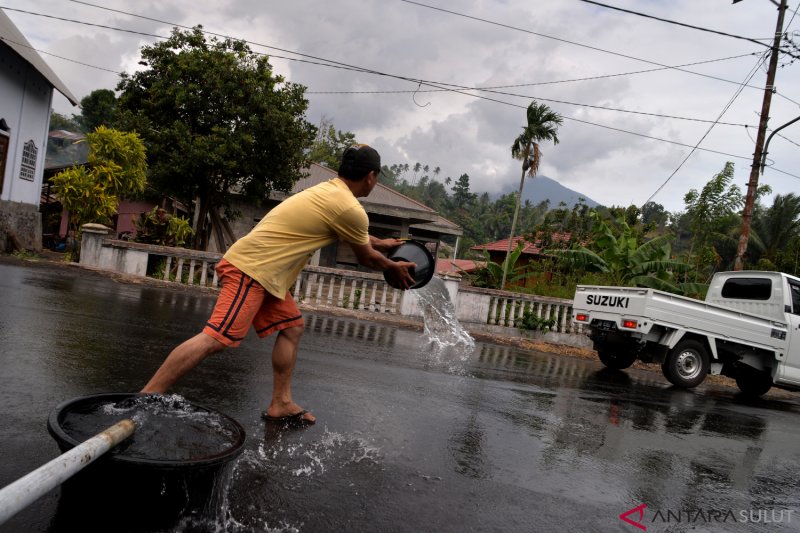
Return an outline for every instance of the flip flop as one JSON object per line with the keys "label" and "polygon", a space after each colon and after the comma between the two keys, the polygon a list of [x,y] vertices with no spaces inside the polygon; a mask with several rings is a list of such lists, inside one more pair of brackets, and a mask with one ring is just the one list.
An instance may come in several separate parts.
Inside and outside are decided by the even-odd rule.
{"label": "flip flop", "polygon": [[276,423],[280,423],[288,425],[312,425],[316,422],[302,417],[309,411],[303,410],[294,414],[278,417],[274,417],[267,414],[267,412],[262,413],[262,418],[266,421]]}

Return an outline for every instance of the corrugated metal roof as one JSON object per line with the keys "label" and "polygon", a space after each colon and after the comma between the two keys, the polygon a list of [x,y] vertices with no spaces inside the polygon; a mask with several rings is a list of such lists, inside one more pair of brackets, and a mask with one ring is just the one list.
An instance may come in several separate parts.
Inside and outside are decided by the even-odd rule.
{"label": "corrugated metal roof", "polygon": [[78,100],[52,70],[35,50],[2,9],[0,9],[0,40],[20,56],[44,77],[50,84],[70,101],[74,105],[78,105]]}

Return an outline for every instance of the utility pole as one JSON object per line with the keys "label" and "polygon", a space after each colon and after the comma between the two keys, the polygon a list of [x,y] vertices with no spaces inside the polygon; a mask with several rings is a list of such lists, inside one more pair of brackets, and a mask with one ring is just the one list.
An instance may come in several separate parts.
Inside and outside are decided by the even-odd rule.
{"label": "utility pole", "polygon": [[753,160],[742,218],[742,223],[735,261],[734,270],[739,271],[743,269],[744,257],[747,247],[750,234],[752,216],[759,177],[759,173],[767,126],[771,101],[774,90],[774,84],[779,56],[779,48],[783,32],[784,15],[787,7],[787,0],[781,0],[778,10],[778,16],[767,76]]}

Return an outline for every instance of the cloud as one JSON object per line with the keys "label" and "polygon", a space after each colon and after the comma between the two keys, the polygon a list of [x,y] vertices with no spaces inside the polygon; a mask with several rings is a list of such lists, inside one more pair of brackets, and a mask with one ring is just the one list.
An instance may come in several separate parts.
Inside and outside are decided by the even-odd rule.
{"label": "cloud", "polygon": [[[187,26],[203,24],[206,30],[249,40],[254,51],[270,54],[276,72],[307,87],[310,121],[318,123],[324,115],[337,127],[379,147],[386,162],[440,165],[442,178],[468,173],[474,190],[496,192],[516,188],[520,163],[510,158],[510,146],[525,121],[524,108],[535,98],[565,117],[557,146],[544,142],[542,173],[605,204],[642,203],[667,181],[655,199],[671,210],[682,208],[682,197],[689,188],[700,188],[731,159],[736,165],[735,182],[745,189],[765,85],[765,69],[753,67],[767,48],[752,42],[673,25],[580,2],[527,2],[523,0],[438,2],[432,6],[463,13],[465,17],[404,2],[365,3],[356,0],[287,2],[184,0],[171,2],[111,0],[105,6]],[[129,71],[138,67],[138,49],[153,38],[13,12],[7,12],[32,43],[43,50],[105,68]],[[732,6],[689,0],[644,3],[625,0],[614,5],[769,43],[777,14],[771,2],[743,2]],[[163,35],[169,34],[169,25],[85,5],[49,0],[6,0],[10,7]],[[800,125],[776,135],[770,147],[771,165],[760,179],[778,192],[796,191],[800,165]],[[769,116],[773,129],[797,116],[800,77],[784,55]],[[98,88],[115,88],[115,75],[48,56],[46,60],[79,98]],[[471,92],[483,99],[454,92],[428,92],[440,87],[499,87],[495,92]],[[790,34],[800,23],[791,13],[785,19]],[[63,99],[55,99],[56,110],[72,113]],[[710,125],[731,102],[720,121],[737,125]],[[696,144],[719,153],[700,151],[688,156]],[[624,113],[600,108],[626,109],[644,114]],[[705,121],[687,121],[669,117],[687,117]],[[686,147],[644,137],[671,140]],[[346,65],[372,70],[359,73]],[[664,67],[699,63],[675,69]]]}

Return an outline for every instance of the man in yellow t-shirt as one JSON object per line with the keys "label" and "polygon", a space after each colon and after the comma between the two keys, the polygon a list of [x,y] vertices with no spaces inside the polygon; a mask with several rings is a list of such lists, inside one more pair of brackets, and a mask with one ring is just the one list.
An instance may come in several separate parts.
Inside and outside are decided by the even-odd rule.
{"label": "man in yellow t-shirt", "polygon": [[345,150],[337,177],[289,197],[267,214],[250,233],[232,245],[216,268],[222,286],[212,314],[203,331],[175,348],[143,389],[142,393],[164,393],[181,377],[209,355],[240,344],[251,325],[262,338],[277,331],[278,335],[272,352],[273,388],[271,401],[263,416],[267,421],[312,424],[316,418],[293,401],[291,393],[291,377],[304,324],[301,314],[288,290],[315,251],[337,240],[347,242],[354,252],[359,263],[372,269],[391,272],[392,279],[398,279],[405,288],[416,283],[409,271],[415,263],[393,261],[381,254],[403,244],[397,239],[378,239],[368,234],[368,216],[357,198],[368,196],[377,183],[381,167],[379,152],[366,145],[356,145]]}

